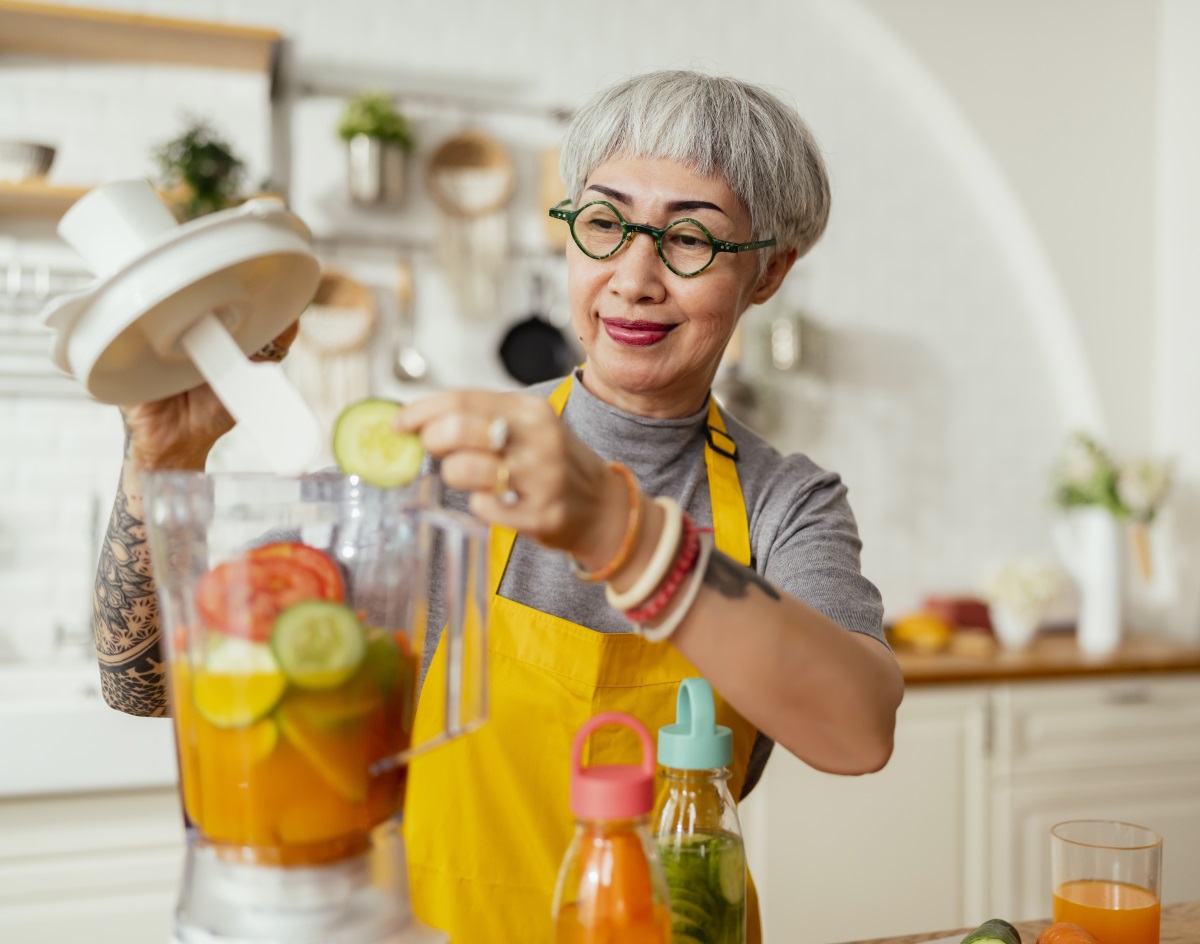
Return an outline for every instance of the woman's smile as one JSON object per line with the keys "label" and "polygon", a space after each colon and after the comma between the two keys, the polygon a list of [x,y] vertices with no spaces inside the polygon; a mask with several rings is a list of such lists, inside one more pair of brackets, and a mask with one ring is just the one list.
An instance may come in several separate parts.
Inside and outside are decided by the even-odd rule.
{"label": "woman's smile", "polygon": [[678,325],[642,320],[631,320],[612,318],[601,318],[608,337],[619,344],[637,347],[651,346],[663,340]]}

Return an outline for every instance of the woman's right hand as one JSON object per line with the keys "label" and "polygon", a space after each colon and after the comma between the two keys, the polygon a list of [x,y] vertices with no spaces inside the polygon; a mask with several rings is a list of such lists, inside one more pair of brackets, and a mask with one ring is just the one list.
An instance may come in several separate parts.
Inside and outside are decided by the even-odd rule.
{"label": "woman's right hand", "polygon": [[[209,386],[205,384],[158,401],[121,406],[127,431],[127,456],[139,470],[180,469],[203,470],[209,453],[217,440],[235,426],[235,421]],[[285,351],[293,342],[298,331],[298,322],[289,328],[274,341]],[[251,360],[266,360],[256,354]]]}

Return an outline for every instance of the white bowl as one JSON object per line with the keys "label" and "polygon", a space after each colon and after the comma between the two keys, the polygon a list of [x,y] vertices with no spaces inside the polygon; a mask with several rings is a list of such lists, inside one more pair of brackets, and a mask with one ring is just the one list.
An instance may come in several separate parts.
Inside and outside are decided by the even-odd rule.
{"label": "white bowl", "polygon": [[0,181],[19,183],[29,179],[44,176],[48,173],[56,154],[56,148],[47,145],[23,142],[0,140]]}

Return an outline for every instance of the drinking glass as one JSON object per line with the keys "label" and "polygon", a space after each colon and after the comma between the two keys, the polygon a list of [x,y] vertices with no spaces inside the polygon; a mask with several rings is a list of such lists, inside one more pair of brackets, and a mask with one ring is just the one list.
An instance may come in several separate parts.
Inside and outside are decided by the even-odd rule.
{"label": "drinking glass", "polygon": [[1109,820],[1078,820],[1056,824],[1051,830],[1051,867],[1054,920],[1072,922],[1086,929],[1102,944],[1158,944],[1160,929],[1160,897],[1162,837],[1155,832],[1140,826]]}

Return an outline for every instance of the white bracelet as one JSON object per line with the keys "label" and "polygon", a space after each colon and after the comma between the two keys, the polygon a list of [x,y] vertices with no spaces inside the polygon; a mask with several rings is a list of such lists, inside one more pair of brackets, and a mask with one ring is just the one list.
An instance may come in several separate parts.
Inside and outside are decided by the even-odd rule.
{"label": "white bracelet", "polygon": [[650,562],[633,586],[624,592],[616,592],[610,582],[606,587],[606,598],[609,605],[623,611],[637,608],[645,603],[666,577],[674,562],[682,531],[683,511],[674,499],[667,497],[657,497],[653,501],[662,508],[665,514],[664,525]]}
{"label": "white bracelet", "polygon": [[648,627],[644,624],[635,624],[635,632],[650,642],[662,642],[673,634],[688,614],[702,586],[709,561],[714,547],[712,534],[702,533],[700,537],[700,545],[698,555],[689,579],[687,587],[675,608],[668,618],[658,626]]}

